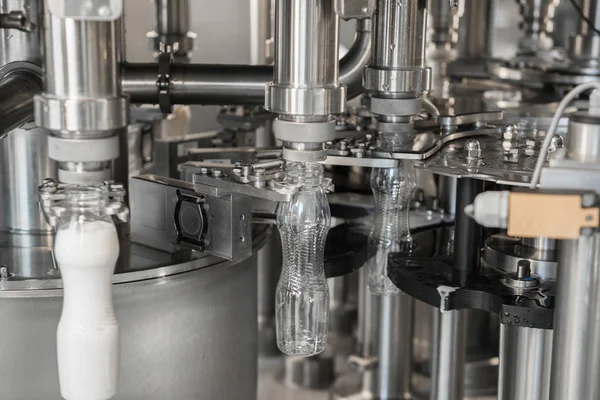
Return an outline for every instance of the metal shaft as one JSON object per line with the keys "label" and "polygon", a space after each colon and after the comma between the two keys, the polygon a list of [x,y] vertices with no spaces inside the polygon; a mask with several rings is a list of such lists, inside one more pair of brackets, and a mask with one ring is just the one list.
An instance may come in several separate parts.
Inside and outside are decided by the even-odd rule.
{"label": "metal shaft", "polygon": [[524,34],[524,37],[519,44],[521,48],[526,51],[548,50],[552,48],[553,42],[550,34],[553,30],[553,21],[555,9],[559,2],[558,0],[518,0],[521,15],[523,19],[521,23],[521,28]]}
{"label": "metal shaft", "polygon": [[467,324],[466,311],[458,311],[440,312],[438,309],[434,310],[432,349],[432,367],[430,400],[462,400],[464,394],[466,346],[466,334]]}
{"label": "metal shaft", "polygon": [[478,0],[474,2],[469,2],[464,11],[463,17],[461,18],[458,45],[460,57],[469,60],[484,59],[489,57],[491,46],[490,28],[492,20],[491,0]]}
{"label": "metal shaft", "polygon": [[[272,80],[274,71],[272,66],[226,65],[174,64],[171,68],[170,91],[172,104],[226,105],[237,104],[262,105],[265,101],[265,85]],[[357,32],[353,45],[339,63],[339,79],[341,84],[347,86],[349,98],[355,97],[363,91],[362,84],[362,71],[369,59],[371,46],[371,20],[362,20],[357,22]],[[129,95],[132,103],[143,104],[158,104],[158,91],[156,86],[158,65],[154,63],[148,64],[123,64],[122,69],[122,86],[124,93]]]}
{"label": "metal shaft", "polygon": [[591,400],[600,398],[600,326],[600,233],[582,236],[577,240],[564,240],[559,243],[557,294],[555,313],[550,399],[554,400],[565,399]]}
{"label": "metal shaft", "polygon": [[498,400],[548,400],[550,393],[550,381],[553,330],[519,327],[503,324],[500,331],[500,357],[498,393]]}
{"label": "metal shaft", "polygon": [[397,295],[377,296],[380,302],[379,341],[377,375],[375,385],[375,393],[379,399],[403,399],[410,395],[410,386],[412,367],[412,343],[414,315],[413,316],[414,299],[408,295],[401,293]]}
{"label": "metal shaft", "polygon": [[[600,37],[589,25],[583,18],[579,18],[578,28],[576,34],[572,36],[569,48],[570,56],[578,62],[582,67],[590,67],[597,72],[597,60],[600,56]],[[581,0],[580,5],[583,13],[593,26],[597,27],[600,26],[600,3],[596,0]]]}
{"label": "metal shaft", "polygon": [[427,13],[424,1],[412,0],[400,2],[388,0],[378,0],[377,8],[374,17],[374,29],[372,65],[388,68],[405,68],[410,67],[421,68],[425,66],[426,19]]}
{"label": "metal shaft", "polygon": [[274,42],[274,22],[275,0],[250,0],[250,56],[252,65],[259,65],[270,64],[273,62]]}
{"label": "metal shaft", "polygon": [[150,40],[155,53],[159,53],[161,43],[172,48],[175,59],[182,62],[186,62],[191,55],[193,49],[195,34],[190,31],[190,17],[191,13],[189,0],[154,0],[155,9],[154,24],[154,31],[148,33],[147,35]]}
{"label": "metal shaft", "polygon": [[466,215],[464,210],[465,206],[472,203],[477,194],[483,191],[483,181],[470,178],[463,178],[458,180],[457,187],[457,191],[454,250],[454,267],[457,278],[457,284],[464,285],[468,280],[479,268],[480,253],[481,227],[472,219]]}

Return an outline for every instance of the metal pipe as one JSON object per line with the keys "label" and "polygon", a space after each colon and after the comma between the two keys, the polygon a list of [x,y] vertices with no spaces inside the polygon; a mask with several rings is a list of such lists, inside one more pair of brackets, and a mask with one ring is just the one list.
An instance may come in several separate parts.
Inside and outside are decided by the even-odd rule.
{"label": "metal pipe", "polygon": [[568,399],[589,400],[600,398],[600,325],[600,232],[588,235],[582,235],[578,240],[564,240],[559,243],[558,261],[557,296],[555,309],[554,332],[550,394],[550,400]]}
{"label": "metal pipe", "polygon": [[502,323],[500,333],[500,356],[498,394],[498,400],[548,400],[550,393],[550,382],[553,330],[518,327]]}
{"label": "metal pipe", "polygon": [[274,12],[275,8],[274,4],[275,0],[250,0],[250,56],[252,65],[259,65],[270,64],[273,62],[274,26]]}
{"label": "metal pipe", "polygon": [[[273,66],[227,65],[173,64],[170,71],[170,91],[172,104],[226,105],[236,104],[263,105],[265,100],[265,85],[273,79]],[[362,92],[362,69],[369,59],[371,44],[371,20],[360,20],[357,24],[357,31],[354,42],[350,50],[341,60],[339,66],[339,79],[341,84],[347,87],[348,98],[355,97]],[[158,104],[158,91],[156,86],[158,65],[154,63],[150,64],[127,64],[122,65],[122,90],[131,97],[131,103],[144,104]]]}
{"label": "metal pipe", "polygon": [[467,319],[466,310],[442,312],[434,309],[432,348],[432,367],[430,400],[462,400],[464,392],[466,353],[466,341]]}
{"label": "metal pipe", "polygon": [[26,71],[19,71],[11,73],[0,82],[0,139],[14,129],[33,119],[34,100],[34,96],[41,92],[42,86],[40,78],[34,74]]}
{"label": "metal pipe", "polygon": [[487,59],[490,55],[490,33],[488,28],[492,26],[492,13],[491,0],[480,0],[470,3],[465,7],[464,12],[459,25],[459,36],[458,45],[460,57],[468,60],[481,59]]}
{"label": "metal pipe", "polygon": [[455,221],[454,262],[455,275],[457,275],[457,284],[464,285],[468,280],[479,268],[480,254],[480,243],[482,232],[482,228],[473,219],[466,215],[464,208],[469,204],[471,204],[476,196],[483,191],[483,181],[471,178],[460,178],[457,183],[456,217]]}
{"label": "metal pipe", "polygon": [[407,294],[401,293],[397,295],[376,296],[380,302],[379,338],[378,349],[378,361],[375,385],[376,398],[383,399],[404,399],[410,396],[412,365],[412,343],[414,319],[414,299]]}

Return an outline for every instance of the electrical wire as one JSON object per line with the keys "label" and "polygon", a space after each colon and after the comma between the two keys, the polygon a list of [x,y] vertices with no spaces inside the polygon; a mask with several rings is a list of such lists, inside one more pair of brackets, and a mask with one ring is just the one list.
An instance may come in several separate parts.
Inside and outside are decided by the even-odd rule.
{"label": "electrical wire", "polygon": [[578,13],[581,19],[585,21],[592,30],[596,33],[600,35],[600,30],[595,26],[594,25],[592,21],[587,17],[586,16],[581,7],[576,1],[577,0],[570,0],[571,3]]}
{"label": "electrical wire", "polygon": [[573,100],[577,98],[582,93],[587,90],[594,89],[600,90],[600,82],[589,82],[577,86],[568,93],[561,101],[558,106],[545,137],[541,148],[539,154],[531,181],[530,182],[530,189],[536,189],[540,177],[544,162],[545,162],[551,142],[561,118],[565,110]]}

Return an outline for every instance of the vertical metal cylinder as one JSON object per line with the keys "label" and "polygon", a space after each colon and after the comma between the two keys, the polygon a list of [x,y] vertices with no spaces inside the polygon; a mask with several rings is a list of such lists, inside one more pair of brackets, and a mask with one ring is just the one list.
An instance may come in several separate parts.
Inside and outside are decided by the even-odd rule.
{"label": "vertical metal cylinder", "polygon": [[407,294],[401,293],[397,295],[378,296],[381,304],[379,327],[378,359],[377,374],[375,385],[375,395],[381,399],[403,399],[410,395],[412,364],[412,343],[414,314],[413,316],[414,299]]}
{"label": "vertical metal cylinder", "polygon": [[250,57],[252,65],[257,65],[270,64],[273,62],[274,42],[274,26],[275,20],[274,16],[275,8],[274,4],[276,0],[250,0]]}
{"label": "vertical metal cylinder", "polygon": [[554,27],[553,21],[555,9],[559,2],[558,0],[518,0],[520,11],[522,18],[521,26],[524,36],[519,43],[519,47],[523,50],[527,51],[550,50],[553,45],[553,41],[550,35]]}
{"label": "vertical metal cylinder", "polygon": [[334,9],[334,2],[327,0],[278,0],[276,3],[275,48],[274,73],[273,82],[267,86],[266,108],[272,112],[287,116],[327,119],[328,115],[343,112],[345,104],[345,88],[339,85],[339,65],[338,60],[339,48],[339,19]]}
{"label": "vertical metal cylinder", "polygon": [[[48,159],[47,131],[31,122],[22,123],[32,118],[33,104],[33,96],[41,89],[41,79],[39,83],[35,77],[39,74],[41,78],[41,31],[43,15],[43,2],[32,0],[0,0],[0,13],[21,12],[27,20],[35,25],[31,32],[26,32],[15,29],[0,29],[0,81],[7,74],[4,84],[15,82],[12,87],[2,85],[6,91],[2,96],[11,96],[11,100],[18,110],[18,119],[0,118],[0,126],[15,128],[4,139],[0,139],[0,187],[4,188],[0,197],[0,242],[21,247],[47,245],[50,239],[51,229],[46,223],[38,207],[37,200],[37,189],[43,179],[56,176],[56,164]],[[25,80],[18,80],[22,70]],[[0,105],[0,116],[4,114]],[[17,116],[13,111],[12,117]]]}
{"label": "vertical metal cylinder", "polygon": [[373,24],[374,28],[371,64],[365,68],[363,83],[365,89],[379,97],[389,98],[402,97],[419,97],[421,93],[429,90],[430,82],[430,70],[425,67],[425,60],[427,15],[426,2],[419,0],[396,1],[388,0],[378,0],[377,6],[373,16]]}
{"label": "vertical metal cylinder", "polygon": [[589,235],[584,235],[576,240],[564,240],[559,243],[558,261],[557,296],[555,310],[550,399],[554,400],[565,399],[591,400],[600,398],[600,325],[600,232]]}
{"label": "vertical metal cylinder", "polygon": [[428,25],[430,42],[437,46],[444,47],[449,49],[458,41],[458,34],[459,22],[464,10],[464,2],[460,2],[457,10],[451,10],[449,2],[444,0],[429,0],[428,4],[429,20]]}
{"label": "vertical metal cylinder", "polygon": [[0,187],[5,188],[0,196],[0,232],[11,234],[8,242],[21,247],[25,246],[46,245],[52,231],[45,221],[39,209],[37,202],[38,187],[45,178],[51,178],[56,176],[56,167],[54,162],[48,158],[47,131],[32,124],[14,130],[5,138],[0,140]]}
{"label": "vertical metal cylinder", "polygon": [[464,376],[466,356],[466,332],[467,324],[466,311],[457,311],[441,312],[438,310],[434,310],[432,349],[432,367],[430,400],[463,400],[465,378]]}
{"label": "vertical metal cylinder", "polygon": [[[577,33],[571,37],[569,49],[570,56],[580,65],[584,67],[591,67],[597,72],[598,68],[597,60],[600,56],[600,35],[592,29],[586,20],[579,18]],[[581,0],[580,4],[583,14],[591,24],[596,27],[600,26],[600,2],[597,0]]]}
{"label": "vertical metal cylinder", "polygon": [[491,48],[490,43],[490,30],[492,18],[491,0],[479,0],[474,2],[470,2],[464,11],[460,24],[459,38],[458,45],[460,57],[469,60],[484,59],[489,57]]}
{"label": "vertical metal cylinder", "polygon": [[472,203],[476,196],[483,191],[483,181],[470,178],[463,178],[458,180],[457,187],[456,213],[454,251],[454,266],[459,284],[464,285],[472,274],[478,270],[480,258],[480,244],[482,229],[473,219],[466,215],[464,209],[467,205]]}
{"label": "vertical metal cylinder", "polygon": [[410,67],[423,68],[425,64],[426,20],[427,14],[425,2],[417,0],[398,1],[384,0],[378,0],[377,8],[374,17],[374,25],[372,65],[388,68],[403,68]]}
{"label": "vertical metal cylinder", "polygon": [[444,176],[439,176],[438,195],[440,202],[440,206],[444,211],[445,215],[451,218],[455,217],[456,209],[457,183],[457,178]]}
{"label": "vertical metal cylinder", "polygon": [[498,400],[548,400],[550,393],[550,382],[553,330],[520,327],[503,324],[500,331],[500,356],[498,394]]}
{"label": "vertical metal cylinder", "polygon": [[[100,12],[94,9],[62,8],[61,2],[53,3],[47,0],[44,16],[44,52],[45,86],[43,94],[36,97],[35,104],[36,123],[49,130],[54,137],[50,143],[49,156],[59,162],[58,178],[62,181],[72,183],[97,183],[117,176],[127,182],[127,166],[126,151],[119,152],[119,147],[126,149],[125,131],[129,121],[128,98],[121,93],[120,63],[122,58],[122,42],[121,9],[116,7],[119,3],[110,3],[114,7],[103,10],[116,13],[107,18],[89,17],[87,13]],[[113,168],[113,160],[118,160],[115,168],[116,174]],[[122,137],[115,140],[116,134]]]}
{"label": "vertical metal cylinder", "polygon": [[267,84],[265,98],[265,109],[279,115],[273,127],[278,139],[283,142],[283,158],[295,161],[316,161],[325,158],[326,154],[323,143],[335,138],[335,125],[330,114],[339,114],[345,110],[346,96],[346,88],[339,83],[338,49],[339,45],[339,19],[334,7],[335,2],[328,0],[277,0],[275,10],[275,52],[273,81]]}
{"label": "vertical metal cylinder", "polygon": [[0,13],[7,13],[15,11],[21,11],[28,20],[36,24],[36,26],[33,32],[26,32],[15,29],[0,29],[0,78],[2,78],[4,69],[6,69],[6,64],[14,62],[27,62],[37,66],[41,65],[40,36],[41,26],[43,11],[43,2],[35,0],[0,0]]}
{"label": "vertical metal cylinder", "polygon": [[190,31],[190,0],[154,0],[155,11],[154,20],[154,30],[146,34],[156,55],[161,51],[161,43],[171,47],[173,55],[178,62],[186,62],[191,56],[196,35]]}

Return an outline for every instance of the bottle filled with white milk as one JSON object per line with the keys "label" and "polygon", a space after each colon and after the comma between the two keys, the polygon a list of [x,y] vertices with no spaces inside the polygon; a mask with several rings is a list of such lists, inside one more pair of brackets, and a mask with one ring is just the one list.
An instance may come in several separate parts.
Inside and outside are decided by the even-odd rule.
{"label": "bottle filled with white milk", "polygon": [[119,370],[119,327],[114,313],[112,295],[112,278],[119,253],[119,240],[113,218],[114,203],[104,187],[65,186],[61,190],[60,200],[52,204],[55,220],[56,235],[54,248],[55,258],[61,273],[64,291],[63,308],[57,331],[57,355],[61,394],[67,400],[106,400],[116,395]]}

